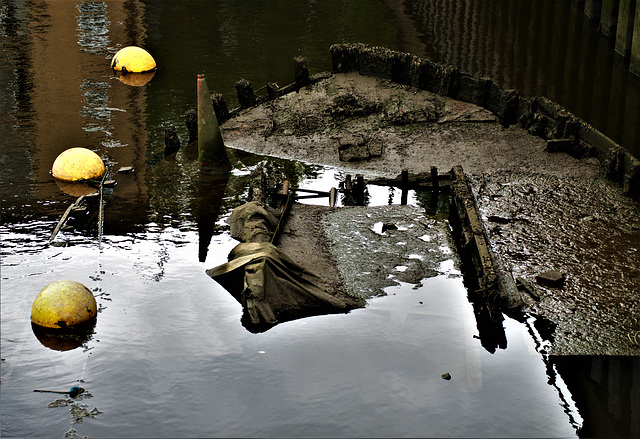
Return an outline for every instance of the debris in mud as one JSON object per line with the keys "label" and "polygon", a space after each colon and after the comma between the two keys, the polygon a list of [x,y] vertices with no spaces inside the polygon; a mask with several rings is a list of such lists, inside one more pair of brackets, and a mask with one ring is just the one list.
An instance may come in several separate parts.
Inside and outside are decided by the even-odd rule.
{"label": "debris in mud", "polygon": [[369,115],[375,113],[379,113],[382,109],[382,104],[378,102],[370,101],[359,96],[353,93],[348,93],[335,96],[325,112],[335,119],[342,119],[354,117],[359,117]]}
{"label": "debris in mud", "polygon": [[[322,221],[331,240],[331,250],[336,259],[342,277],[351,294],[367,299],[385,294],[384,288],[404,283],[417,285],[424,279],[439,275],[438,267],[441,263],[452,258],[447,247],[453,244],[448,241],[448,230],[445,222],[428,216],[424,210],[416,206],[408,205],[390,205],[373,207],[346,207],[327,212]],[[384,224],[394,224],[397,229],[381,230]],[[395,267],[406,267],[401,271]]]}
{"label": "debris in mud", "polygon": [[[476,179],[477,201],[483,217],[526,218],[528,222],[516,221],[500,224],[501,234],[491,236],[492,248],[515,278],[518,287],[527,301],[527,308],[532,312],[553,322],[558,327],[553,336],[552,353],[556,355],[629,355],[636,352],[631,351],[627,334],[638,326],[640,271],[637,263],[640,246],[640,235],[633,227],[640,213],[639,206],[621,194],[618,190],[586,169],[582,176],[565,176],[520,171],[491,171]],[[571,273],[570,277],[565,276],[564,281],[556,274],[557,286],[538,281],[536,277],[550,268],[559,273]],[[569,157],[567,167],[577,161]]]}
{"label": "debris in mud", "polygon": [[536,291],[534,287],[526,280],[519,276],[515,278],[516,286],[519,291],[524,291],[535,300],[538,301],[540,300],[540,295]]}
{"label": "debris in mud", "polygon": [[388,222],[386,222],[382,224],[382,233],[384,233],[388,230],[397,230],[398,228],[394,223]]}
{"label": "debris in mud", "polygon": [[486,219],[490,222],[498,224],[507,224],[515,222],[528,223],[529,223],[529,220],[525,218],[508,218],[497,215],[491,215]]}
{"label": "debris in mud", "polygon": [[365,137],[361,135],[356,134],[354,135],[349,135],[338,138],[338,149],[340,161],[349,162],[364,160],[368,160],[375,157],[382,157],[382,146],[381,142],[371,139],[365,139]]}
{"label": "debris in mud", "polygon": [[536,275],[536,280],[539,284],[554,288],[561,288],[564,284],[566,277],[565,275],[555,270],[549,270],[544,272],[543,272]]}

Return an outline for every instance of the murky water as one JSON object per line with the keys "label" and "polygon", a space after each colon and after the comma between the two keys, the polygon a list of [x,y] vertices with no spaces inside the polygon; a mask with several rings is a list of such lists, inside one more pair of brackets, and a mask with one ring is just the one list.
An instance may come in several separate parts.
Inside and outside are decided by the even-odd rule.
{"label": "murky water", "polygon": [[[224,262],[233,245],[224,219],[245,199],[249,169],[265,159],[235,150],[231,177],[211,182],[197,173],[195,148],[183,145],[176,155],[164,156],[164,126],[175,123],[184,145],[188,136],[182,120],[185,111],[195,107],[195,74],[206,73],[210,90],[222,92],[233,107],[233,83],[244,76],[258,87],[269,81],[292,82],[292,56],[306,55],[312,72],[329,69],[328,45],[338,41],[359,41],[407,51],[411,35],[391,2],[253,2],[67,1],[4,1],[0,6],[0,166],[2,265],[1,293],[2,331],[2,436],[62,436],[71,428],[91,437],[240,436],[573,436],[582,424],[599,433],[602,418],[631,426],[619,434],[639,431],[623,409],[630,404],[621,400],[622,414],[601,408],[598,416],[583,419],[593,401],[616,400],[622,392],[612,385],[582,406],[579,386],[569,389],[544,351],[544,340],[533,320],[504,320],[507,347],[492,354],[482,347],[473,311],[455,261],[448,260],[433,268],[439,275],[421,281],[419,286],[404,283],[387,289],[388,296],[371,300],[367,307],[344,315],[321,316],[282,324],[262,334],[249,334],[240,323],[241,306],[203,271]],[[94,222],[86,231],[62,231],[49,246],[48,239],[61,214],[77,198],[51,179],[50,166],[59,153],[71,146],[83,146],[99,152],[118,184],[107,195],[103,239],[98,243]],[[51,281],[68,278],[82,282],[95,293],[100,309],[93,336],[78,347],[35,336],[28,318],[36,293]],[[148,47],[161,67],[145,87],[132,87],[119,81],[107,67],[117,48],[132,44]],[[268,164],[295,184],[325,190],[344,177],[344,171],[279,160],[267,160]],[[67,390],[78,383],[94,395],[79,402],[103,412],[74,425],[69,407],[47,407],[57,396],[32,392],[36,389]],[[397,203],[401,195],[384,188],[369,188],[372,204]],[[638,363],[621,362],[616,372],[637,387]],[[134,166],[134,174],[116,174],[121,166]],[[405,10],[417,17],[414,3],[404,2]],[[427,27],[416,24],[417,34],[428,35]],[[412,194],[408,202],[420,204],[420,194]]]}
{"label": "murky water", "polygon": [[388,2],[399,15],[406,50],[454,66],[473,75],[489,77],[505,88],[517,89],[524,97],[546,96],[595,127],[640,158],[640,79],[629,72],[629,62],[615,52],[613,40],[602,35],[598,28],[598,22],[589,19],[584,13],[584,2],[545,0],[456,0],[407,0],[400,2]]}
{"label": "murky water", "polygon": [[[125,237],[107,236],[101,250],[91,241],[64,248],[47,247],[37,252],[37,266],[32,253],[19,251],[4,257],[2,307],[2,387],[2,432],[5,437],[46,435],[60,438],[70,427],[90,437],[117,436],[152,437],[179,436],[418,436],[511,435],[573,436],[572,418],[579,416],[573,407],[562,408],[562,399],[569,396],[560,379],[548,387],[546,368],[525,326],[508,319],[505,326],[510,347],[492,356],[480,346],[473,312],[459,273],[451,261],[437,267],[441,274],[423,281],[420,288],[408,283],[386,289],[389,296],[371,301],[367,308],[344,315],[321,316],[282,324],[263,334],[251,334],[240,325],[241,308],[233,298],[204,274],[204,268],[223,262],[233,243],[225,235],[214,238],[215,251],[205,264],[194,262],[198,249],[196,231],[148,227],[146,232]],[[44,345],[33,335],[28,317],[35,288],[58,278],[74,278],[88,285],[98,297],[100,311],[93,338],[75,350],[59,351]],[[33,393],[34,389],[64,390],[79,383],[94,396],[81,402],[103,413],[74,425],[68,407],[47,407],[59,396]],[[440,376],[446,372],[453,377],[448,382]]]}

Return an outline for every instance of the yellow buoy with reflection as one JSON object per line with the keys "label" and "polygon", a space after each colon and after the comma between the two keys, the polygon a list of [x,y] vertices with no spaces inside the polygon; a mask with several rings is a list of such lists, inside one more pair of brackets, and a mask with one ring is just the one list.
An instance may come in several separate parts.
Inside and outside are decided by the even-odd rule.
{"label": "yellow buoy with reflection", "polygon": [[84,345],[93,337],[96,320],[92,319],[89,323],[73,326],[71,330],[64,330],[51,328],[47,328],[31,323],[33,333],[42,345],[53,350],[62,351],[67,351],[75,349]]}
{"label": "yellow buoy with reflection", "polygon": [[47,328],[53,328],[62,329],[72,327],[88,321],[96,317],[97,313],[97,307],[95,299],[91,291],[82,284],[76,281],[70,280],[60,280],[52,283],[43,288],[36,297],[32,306],[31,317],[31,321],[37,325]]}
{"label": "yellow buoy with reflection", "polygon": [[145,50],[136,46],[129,46],[119,50],[112,59],[111,68],[118,72],[129,73],[142,73],[152,71],[156,69],[156,63],[152,56]]}
{"label": "yellow buoy with reflection", "polygon": [[66,150],[57,157],[52,166],[52,173],[55,178],[66,181],[92,180],[99,179],[104,175],[105,171],[104,163],[98,155],[92,151],[85,148],[75,147]]}
{"label": "yellow buoy with reflection", "polygon": [[89,195],[97,192],[98,189],[84,182],[74,182],[61,180],[56,178],[55,181],[58,187],[65,193],[72,196],[77,197]]}
{"label": "yellow buoy with reflection", "polygon": [[145,85],[152,79],[156,72],[152,71],[153,72],[137,73],[128,73],[116,72],[117,78],[123,83],[130,86],[140,87]]}

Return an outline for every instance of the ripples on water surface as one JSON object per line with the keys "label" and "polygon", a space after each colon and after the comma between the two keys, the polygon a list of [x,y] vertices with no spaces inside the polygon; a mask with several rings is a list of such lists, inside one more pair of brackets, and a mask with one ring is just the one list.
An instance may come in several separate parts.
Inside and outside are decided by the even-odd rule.
{"label": "ripples on water surface", "polygon": [[[192,230],[150,228],[146,232],[125,237],[106,236],[100,250],[95,242],[79,242],[66,248],[46,247],[35,256],[18,250],[4,256],[2,307],[3,359],[3,436],[61,435],[68,430],[71,416],[66,407],[48,408],[55,395],[32,393],[34,388],[65,389],[79,382],[94,395],[83,402],[104,412],[73,427],[81,434],[92,436],[310,436],[371,436],[474,435],[501,436],[524,431],[536,435],[570,436],[575,432],[569,420],[578,414],[570,406],[566,415],[560,396],[567,397],[566,389],[546,385],[546,367],[526,327],[509,319],[505,323],[510,348],[491,355],[480,346],[473,312],[453,260],[439,266],[440,275],[424,280],[421,287],[405,284],[388,288],[386,297],[371,300],[367,307],[344,315],[320,316],[282,324],[262,334],[251,334],[240,325],[241,307],[232,297],[204,274],[204,269],[223,262],[234,243],[226,234],[214,238],[207,264],[196,263],[198,235]],[[32,332],[28,317],[36,290],[53,279],[76,278],[94,291],[100,310],[93,338],[75,350],[59,351],[43,346]],[[3,235],[3,240],[20,240],[19,236]],[[450,382],[440,378],[443,372],[452,374]]]}
{"label": "ripples on water surface", "polygon": [[[99,436],[478,436],[572,436],[582,421],[562,380],[558,377],[532,321],[504,320],[508,347],[490,355],[477,338],[474,313],[453,260],[435,268],[441,273],[418,286],[402,284],[388,289],[388,296],[371,300],[367,307],[344,315],[321,316],[282,324],[262,334],[251,334],[240,325],[241,306],[203,272],[224,261],[233,244],[223,219],[245,198],[248,169],[262,159],[236,150],[233,160],[237,171],[221,183],[198,177],[193,145],[165,158],[163,136],[166,124],[175,124],[185,144],[184,111],[195,107],[195,75],[205,72],[210,90],[222,92],[233,107],[234,81],[247,77],[257,88],[272,80],[284,85],[292,81],[292,56],[306,55],[312,72],[330,69],[328,47],[335,42],[354,41],[411,51],[482,74],[504,75],[504,85],[520,87],[501,58],[475,58],[480,40],[466,37],[450,52],[444,43],[457,41],[455,29],[432,37],[441,24],[466,25],[449,17],[471,16],[471,28],[484,29],[487,14],[472,13],[479,2],[458,1],[454,9],[439,1],[403,2],[400,10],[394,2],[226,2],[99,1],[3,2],[0,6],[0,128],[2,276],[2,436],[62,436],[70,427],[69,407],[47,408],[54,395],[32,393],[37,388],[64,390],[79,383],[94,395],[80,402],[103,413],[74,426],[81,435]],[[99,246],[94,230],[60,233],[52,247],[47,244],[52,228],[76,196],[64,194],[49,174],[54,158],[70,146],[85,146],[102,155],[118,184],[108,195],[103,239]],[[45,346],[33,333],[29,319],[32,302],[39,290],[54,280],[69,278],[82,282],[95,293],[100,310],[93,338],[73,350]],[[130,87],[119,81],[108,68],[111,57],[121,46],[142,45],[150,50],[161,68],[145,87]],[[334,172],[299,163],[273,160],[269,164],[293,182],[327,190]],[[490,2],[492,12],[517,9],[507,25],[522,38],[523,2]],[[532,75],[522,91],[540,94],[529,84],[545,82],[545,75]],[[136,168],[132,175],[114,174],[121,165]],[[382,203],[400,197],[383,188]],[[527,54],[527,65],[544,65]],[[607,419],[617,413],[603,407]],[[610,370],[629,370],[623,363]],[[580,24],[572,8],[570,18]]]}

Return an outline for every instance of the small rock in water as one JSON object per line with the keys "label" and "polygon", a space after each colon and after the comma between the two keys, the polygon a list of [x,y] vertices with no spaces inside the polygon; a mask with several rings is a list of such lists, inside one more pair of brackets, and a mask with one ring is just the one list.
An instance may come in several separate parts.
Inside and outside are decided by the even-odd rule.
{"label": "small rock in water", "polygon": [[441,375],[443,379],[448,380],[452,379],[451,378],[451,375],[448,373],[446,373]]}

